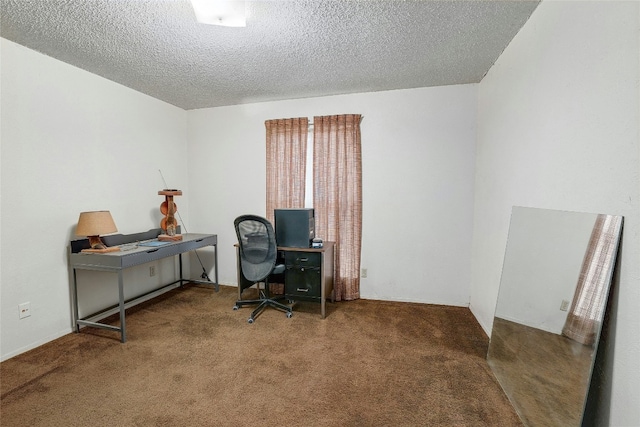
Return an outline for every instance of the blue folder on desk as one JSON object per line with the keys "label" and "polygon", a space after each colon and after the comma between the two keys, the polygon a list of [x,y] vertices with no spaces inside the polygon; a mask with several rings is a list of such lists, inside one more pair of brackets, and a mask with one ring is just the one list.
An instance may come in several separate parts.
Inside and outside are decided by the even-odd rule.
{"label": "blue folder on desk", "polygon": [[165,245],[171,243],[170,241],[163,241],[153,240],[155,241],[151,241],[143,242],[139,243],[139,246],[143,246],[154,247]]}

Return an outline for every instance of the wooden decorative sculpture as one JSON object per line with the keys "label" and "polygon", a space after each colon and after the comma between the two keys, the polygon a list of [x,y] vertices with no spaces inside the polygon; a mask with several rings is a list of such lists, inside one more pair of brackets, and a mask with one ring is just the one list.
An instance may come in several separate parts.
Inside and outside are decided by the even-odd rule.
{"label": "wooden decorative sculpture", "polygon": [[182,195],[182,191],[174,189],[166,189],[158,191],[158,195],[165,195],[165,201],[161,204],[160,209],[161,213],[166,216],[162,220],[160,225],[165,234],[158,235],[158,240],[163,241],[178,241],[182,240],[182,235],[176,234],[177,222],[174,216],[177,210],[177,206],[174,202],[173,197]]}

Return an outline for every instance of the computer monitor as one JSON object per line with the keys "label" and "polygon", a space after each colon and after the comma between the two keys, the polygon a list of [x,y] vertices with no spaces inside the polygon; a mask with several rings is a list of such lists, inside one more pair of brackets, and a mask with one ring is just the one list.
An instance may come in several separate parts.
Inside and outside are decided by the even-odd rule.
{"label": "computer monitor", "polygon": [[278,246],[287,247],[309,248],[315,236],[315,220],[313,208],[303,208],[299,209],[274,209],[276,242]]}

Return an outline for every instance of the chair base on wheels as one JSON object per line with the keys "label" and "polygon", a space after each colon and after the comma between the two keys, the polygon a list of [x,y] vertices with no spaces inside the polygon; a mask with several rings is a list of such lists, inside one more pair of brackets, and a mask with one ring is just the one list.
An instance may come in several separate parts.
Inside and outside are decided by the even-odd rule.
{"label": "chair base on wheels", "polygon": [[271,298],[265,295],[264,292],[260,291],[260,299],[248,300],[237,300],[232,310],[237,310],[243,306],[248,305],[258,305],[252,312],[248,319],[248,323],[253,323],[256,317],[264,311],[268,306],[279,310],[285,312],[287,318],[291,318],[293,314],[293,306],[286,305],[278,301],[279,299],[283,299],[284,297]]}

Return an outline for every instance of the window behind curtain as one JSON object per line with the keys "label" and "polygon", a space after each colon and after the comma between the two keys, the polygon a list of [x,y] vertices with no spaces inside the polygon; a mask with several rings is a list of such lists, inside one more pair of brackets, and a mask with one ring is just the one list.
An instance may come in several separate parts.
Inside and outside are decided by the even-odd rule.
{"label": "window behind curtain", "polygon": [[[291,208],[314,207],[316,219],[316,235],[326,241],[336,241],[334,288],[336,301],[359,299],[359,282],[362,217],[362,180],[360,127],[361,115],[315,116],[312,136],[308,134],[308,118],[270,120],[265,122],[267,130],[267,218],[273,222],[273,212],[275,208]],[[313,159],[312,179],[305,178],[307,158]],[[305,186],[313,188],[312,198],[308,194],[305,206]],[[307,136],[312,137],[308,151]]]}

